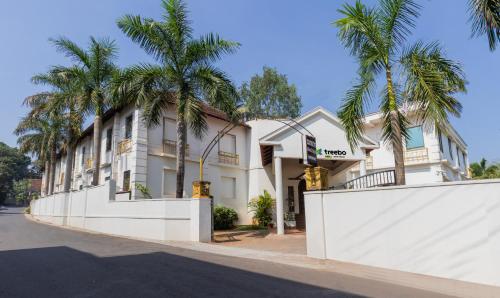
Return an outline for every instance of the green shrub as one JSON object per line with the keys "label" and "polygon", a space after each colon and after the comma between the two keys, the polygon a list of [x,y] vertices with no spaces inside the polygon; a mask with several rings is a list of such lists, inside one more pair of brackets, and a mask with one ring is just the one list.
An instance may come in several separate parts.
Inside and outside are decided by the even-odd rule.
{"label": "green shrub", "polygon": [[218,230],[229,229],[234,227],[234,221],[238,220],[238,216],[235,210],[231,208],[226,207],[218,205],[214,207],[214,229]]}
{"label": "green shrub", "polygon": [[254,212],[253,220],[256,221],[259,226],[264,227],[268,226],[268,224],[272,222],[272,209],[274,204],[274,200],[266,190],[264,190],[264,194],[252,199],[249,203],[248,206],[251,212]]}

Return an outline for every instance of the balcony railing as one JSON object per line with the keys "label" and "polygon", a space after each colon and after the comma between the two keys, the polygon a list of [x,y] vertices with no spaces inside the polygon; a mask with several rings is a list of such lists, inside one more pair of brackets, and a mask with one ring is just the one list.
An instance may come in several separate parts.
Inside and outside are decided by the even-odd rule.
{"label": "balcony railing", "polygon": [[239,155],[237,154],[223,151],[219,151],[218,154],[218,159],[219,163],[234,165],[239,165]]}
{"label": "balcony railing", "polygon": [[379,187],[390,186],[395,185],[395,170],[387,170],[385,171],[377,172],[362,176],[352,180],[348,181],[343,184],[331,187],[329,188],[334,190],[343,189],[361,189]]}
{"label": "balcony railing", "polygon": [[[177,142],[173,140],[170,140],[166,139],[164,140],[163,141],[163,153],[167,154],[176,155],[177,153]],[[189,156],[190,152],[190,148],[189,144],[186,144],[185,149],[185,155],[188,156]]]}
{"label": "balcony railing", "polygon": [[124,139],[118,143],[118,146],[117,155],[122,155],[120,154],[126,153],[131,151],[132,143],[131,139]]}
{"label": "balcony railing", "polygon": [[404,160],[405,164],[414,164],[425,163],[429,161],[428,149],[426,148],[420,148],[418,149],[414,149],[406,150],[404,153]]}

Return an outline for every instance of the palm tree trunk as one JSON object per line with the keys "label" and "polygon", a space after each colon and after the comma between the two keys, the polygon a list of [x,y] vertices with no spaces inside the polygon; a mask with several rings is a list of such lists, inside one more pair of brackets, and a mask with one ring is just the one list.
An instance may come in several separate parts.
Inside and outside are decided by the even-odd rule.
{"label": "palm tree trunk", "polygon": [[64,192],[70,192],[71,186],[71,182],[73,171],[73,158],[75,150],[75,146],[72,144],[68,146],[67,153],[66,163],[65,167],[64,186]]}
{"label": "palm tree trunk", "polygon": [[46,197],[49,193],[50,175],[51,170],[50,167],[50,162],[48,158],[45,162],[45,170],[44,168],[45,174],[45,186],[44,184],[45,190],[45,195]]}
{"label": "palm tree trunk", "polygon": [[393,134],[391,139],[392,143],[395,165],[395,181],[396,185],[405,185],[405,174],[404,157],[403,148],[401,127],[399,122],[398,111],[398,107],[397,103],[393,84],[392,79],[391,68],[388,66],[386,70],[387,88],[388,95],[389,99],[390,117],[390,121],[391,129]]}
{"label": "palm tree trunk", "polygon": [[56,167],[56,148],[55,143],[52,147],[51,151],[50,160],[50,169],[49,188],[49,195],[52,195],[54,192],[55,177]]}
{"label": "palm tree trunk", "polygon": [[93,171],[94,169],[93,176],[92,185],[97,186],[99,183],[100,168],[101,150],[101,146],[102,124],[102,118],[100,113],[96,113],[94,121],[93,144]]}
{"label": "palm tree trunk", "polygon": [[187,140],[186,133],[186,125],[183,113],[178,112],[177,115],[177,153],[176,151],[177,157],[177,163],[176,168],[177,172],[176,183],[176,198],[183,198],[184,188],[185,164],[185,154],[186,138]]}

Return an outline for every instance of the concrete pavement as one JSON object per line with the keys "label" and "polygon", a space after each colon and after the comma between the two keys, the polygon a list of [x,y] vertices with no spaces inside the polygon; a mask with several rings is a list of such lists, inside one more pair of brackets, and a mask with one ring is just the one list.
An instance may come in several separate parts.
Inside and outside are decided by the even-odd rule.
{"label": "concrete pavement", "polygon": [[209,253],[202,249],[194,250],[187,244],[172,246],[63,229],[30,221],[25,218],[20,209],[12,208],[0,211],[0,297],[208,297],[313,297],[317,296],[340,297],[356,297],[360,295],[378,297],[447,297],[434,293],[380,281],[327,271],[294,266],[267,261]]}

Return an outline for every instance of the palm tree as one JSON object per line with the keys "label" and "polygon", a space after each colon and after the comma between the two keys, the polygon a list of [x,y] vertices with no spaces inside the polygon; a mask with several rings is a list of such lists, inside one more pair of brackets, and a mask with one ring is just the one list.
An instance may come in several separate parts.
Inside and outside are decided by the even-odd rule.
{"label": "palm tree", "polygon": [[172,104],[176,105],[177,119],[177,173],[176,196],[182,198],[184,189],[185,151],[188,125],[197,137],[201,137],[207,128],[207,124],[203,107],[204,102],[222,110],[234,117],[237,94],[237,90],[225,73],[213,66],[212,63],[220,59],[222,54],[233,53],[240,44],[225,40],[214,34],[209,34],[197,39],[192,38],[192,31],[184,3],[179,0],[164,0],[162,4],[164,11],[163,21],[155,21],[151,19],[128,15],[119,19],[118,25],[121,30],[148,53],[154,57],[160,64],[142,64],[131,67],[123,72],[118,82],[116,91],[118,97],[131,99],[143,108],[143,119],[148,126],[158,125],[162,118],[162,113]]}
{"label": "palm tree", "polygon": [[473,36],[479,36],[486,35],[489,43],[489,47],[491,51],[495,50],[497,43],[500,42],[500,0],[469,0],[469,4],[470,20],[472,23],[472,32]]}
{"label": "palm tree", "polygon": [[36,75],[32,78],[32,82],[36,84],[43,84],[52,87],[51,98],[47,108],[51,112],[63,117],[65,129],[65,147],[66,159],[64,181],[63,185],[64,192],[70,192],[71,184],[73,169],[73,159],[76,148],[76,143],[81,132],[81,128],[83,120],[82,113],[78,112],[79,97],[77,97],[78,87],[78,81],[69,76],[62,70],[56,67],[45,73]]}
{"label": "palm tree", "polygon": [[[437,43],[425,44],[418,42],[408,47],[403,47],[419,13],[419,6],[413,0],[379,0],[378,8],[368,8],[358,0],[354,5],[345,4],[339,12],[344,16],[334,23],[339,29],[338,35],[341,41],[357,59],[359,64],[359,80],[347,93],[339,112],[339,116],[346,130],[348,140],[353,149],[362,138],[364,112],[373,95],[377,75],[384,74],[386,83],[380,97],[380,108],[383,115],[383,140],[391,143],[395,161],[396,182],[399,186],[405,184],[405,177],[403,147],[403,137],[407,137],[407,129],[408,121],[402,107],[409,107],[417,114],[419,121],[432,120],[436,127],[448,122],[448,112],[458,117],[461,112],[461,105],[453,96],[454,92],[465,91],[465,80],[460,65],[444,57],[442,49]],[[395,77],[402,78],[401,82],[394,82]]]}
{"label": "palm tree", "polygon": [[57,67],[57,73],[65,75],[75,81],[73,84],[79,87],[75,96],[80,100],[78,104],[83,114],[94,114],[93,141],[93,174],[92,185],[98,185],[99,181],[101,152],[102,118],[103,114],[113,103],[111,96],[111,83],[113,76],[119,71],[113,62],[116,57],[117,49],[114,42],[108,39],[102,39],[98,40],[91,36],[89,46],[87,50],[83,49],[73,42],[66,38],[61,38],[52,40],[56,48],[74,61],[77,65],[70,67]]}
{"label": "palm tree", "polygon": [[487,163],[486,159],[482,158],[479,163],[476,162],[471,164],[470,167],[472,173],[472,177],[475,179],[488,179],[499,178],[500,176],[500,168],[498,164],[493,164],[488,166]]}
{"label": "palm tree", "polygon": [[39,93],[25,99],[24,104],[32,110],[24,117],[20,121],[14,132],[18,137],[18,142],[21,152],[26,153],[30,153],[45,162],[45,171],[46,175],[45,186],[45,193],[50,196],[54,190],[56,159],[57,150],[62,147],[63,129],[62,131],[63,123],[62,118],[56,113],[48,108],[48,104],[52,97],[52,93]]}

